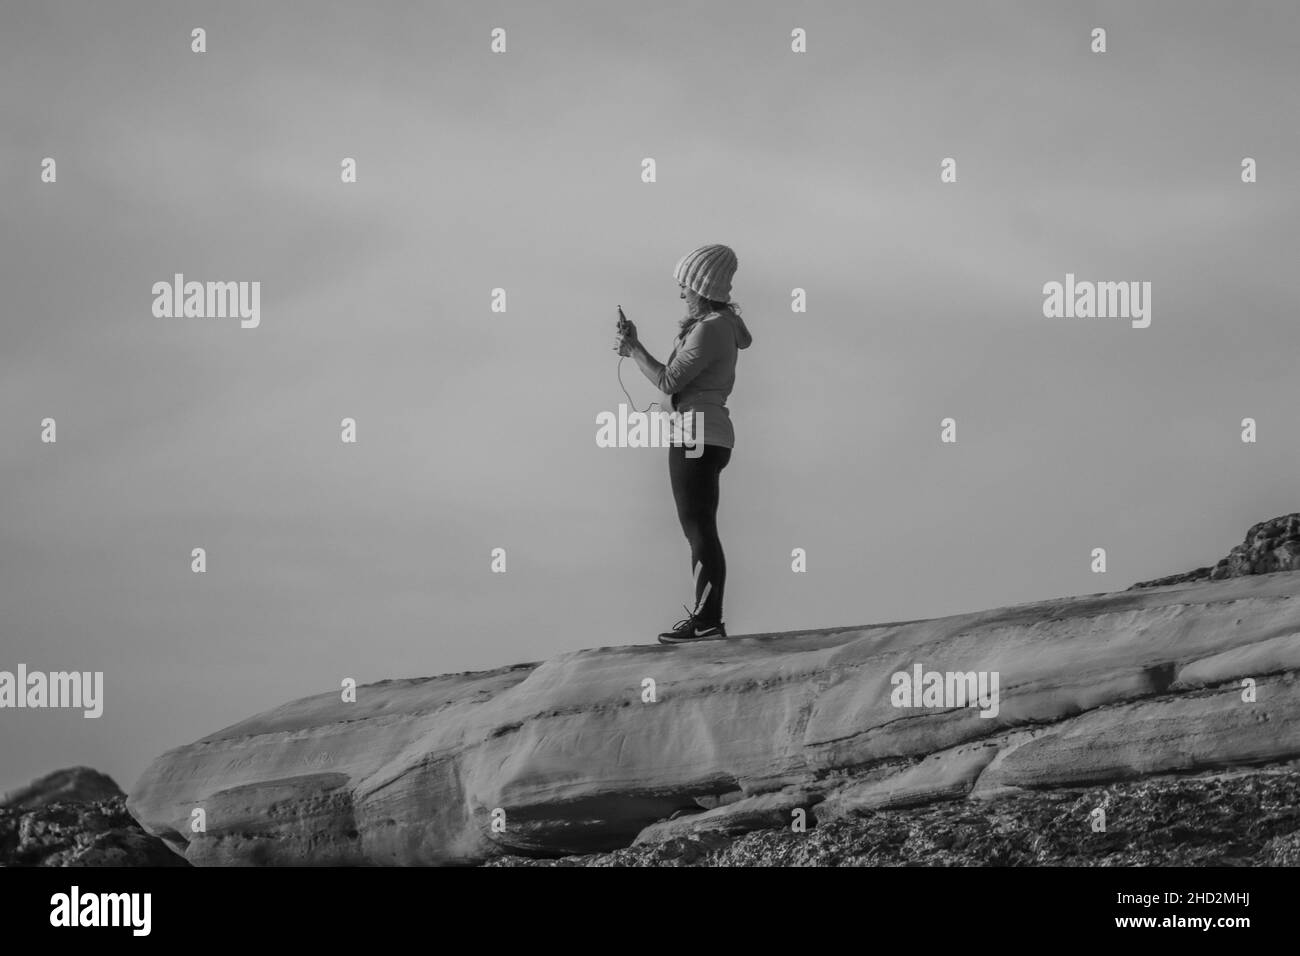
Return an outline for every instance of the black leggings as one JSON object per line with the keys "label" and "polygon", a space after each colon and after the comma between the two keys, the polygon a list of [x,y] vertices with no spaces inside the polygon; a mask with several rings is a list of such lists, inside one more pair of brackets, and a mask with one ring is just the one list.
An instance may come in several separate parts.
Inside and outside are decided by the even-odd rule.
{"label": "black leggings", "polygon": [[669,475],[680,524],[690,545],[693,573],[695,577],[695,613],[702,627],[722,623],[722,604],[726,573],[725,558],[718,534],[716,516],[719,499],[719,475],[731,458],[731,448],[705,444],[693,450],[704,452],[697,457],[689,457],[684,444],[669,445]]}

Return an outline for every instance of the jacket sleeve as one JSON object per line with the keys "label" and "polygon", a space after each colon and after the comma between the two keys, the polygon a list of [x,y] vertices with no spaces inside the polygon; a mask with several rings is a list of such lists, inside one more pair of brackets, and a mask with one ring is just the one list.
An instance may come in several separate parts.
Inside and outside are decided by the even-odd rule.
{"label": "jacket sleeve", "polygon": [[676,350],[670,362],[662,369],[655,384],[660,391],[670,396],[679,391],[696,377],[720,355],[720,335],[726,332],[713,322],[699,321],[688,333],[684,341]]}

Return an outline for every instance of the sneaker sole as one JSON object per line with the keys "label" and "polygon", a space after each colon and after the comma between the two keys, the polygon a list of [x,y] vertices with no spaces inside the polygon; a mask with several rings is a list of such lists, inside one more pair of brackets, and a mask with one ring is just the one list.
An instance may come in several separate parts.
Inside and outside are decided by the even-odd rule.
{"label": "sneaker sole", "polygon": [[691,644],[728,639],[726,634],[720,634],[708,636],[685,638],[668,637],[664,635],[660,635],[658,639],[659,643],[667,645],[674,645]]}

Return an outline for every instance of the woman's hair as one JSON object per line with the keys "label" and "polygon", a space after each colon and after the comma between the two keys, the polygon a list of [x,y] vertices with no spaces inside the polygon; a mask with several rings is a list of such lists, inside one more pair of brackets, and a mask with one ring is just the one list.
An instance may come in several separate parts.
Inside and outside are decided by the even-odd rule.
{"label": "woman's hair", "polygon": [[708,312],[712,312],[730,310],[740,317],[741,313],[739,304],[733,301],[725,301],[708,299],[693,290],[688,288],[687,290],[700,304]]}
{"label": "woman's hair", "polygon": [[737,316],[741,316],[741,309],[738,303],[734,302],[727,302],[716,300],[712,300],[700,297],[702,304],[706,306],[710,311],[719,311],[728,310],[734,312]]}

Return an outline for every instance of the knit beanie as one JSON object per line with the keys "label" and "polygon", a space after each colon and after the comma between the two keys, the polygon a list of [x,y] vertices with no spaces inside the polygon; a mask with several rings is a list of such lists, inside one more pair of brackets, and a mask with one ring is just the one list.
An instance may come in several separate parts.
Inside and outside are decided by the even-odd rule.
{"label": "knit beanie", "polygon": [[726,245],[712,244],[698,248],[679,260],[674,271],[674,279],[704,298],[716,301],[728,302],[730,298],[732,279],[737,269],[738,261],[735,252]]}

